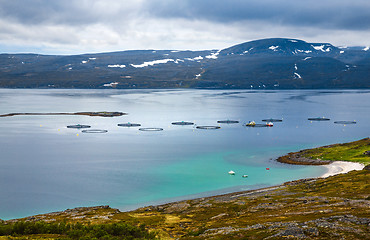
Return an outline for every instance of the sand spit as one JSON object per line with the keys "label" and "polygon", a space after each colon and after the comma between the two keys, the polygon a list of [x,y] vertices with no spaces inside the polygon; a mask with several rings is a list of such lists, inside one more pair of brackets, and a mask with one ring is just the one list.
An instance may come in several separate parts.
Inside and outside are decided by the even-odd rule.
{"label": "sand spit", "polygon": [[361,170],[366,166],[362,164],[354,162],[338,161],[335,161],[331,163],[323,166],[327,168],[327,173],[326,173],[320,177],[322,177],[325,178],[331,176],[344,173],[347,173],[354,170]]}

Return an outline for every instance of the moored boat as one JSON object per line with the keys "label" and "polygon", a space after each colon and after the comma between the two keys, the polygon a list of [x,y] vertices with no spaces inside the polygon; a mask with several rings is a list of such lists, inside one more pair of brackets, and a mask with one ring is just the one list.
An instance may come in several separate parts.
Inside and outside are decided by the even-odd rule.
{"label": "moored boat", "polygon": [[274,123],[273,125],[273,122],[270,122],[266,123],[266,126],[271,127],[273,127]]}
{"label": "moored boat", "polygon": [[256,125],[255,121],[250,121],[245,125],[248,126],[255,126]]}
{"label": "moored boat", "polygon": [[227,173],[230,175],[235,175],[235,172],[231,170]]}

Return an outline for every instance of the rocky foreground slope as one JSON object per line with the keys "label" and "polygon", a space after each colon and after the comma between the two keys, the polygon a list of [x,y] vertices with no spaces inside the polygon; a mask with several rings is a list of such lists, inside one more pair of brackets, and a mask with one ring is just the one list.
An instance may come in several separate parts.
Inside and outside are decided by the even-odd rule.
{"label": "rocky foreground slope", "polygon": [[[370,205],[369,170],[362,170],[334,176],[326,179],[307,179],[289,182],[279,186],[263,189],[184,201],[157,206],[151,206],[128,212],[122,212],[107,206],[70,209],[65,211],[28,217],[22,221],[70,222],[88,224],[123,222],[134,225],[144,224],[150,232],[154,232],[159,239],[276,239],[297,238],[320,239],[370,239]],[[51,238],[66,237],[62,235],[31,235],[32,238]],[[6,222],[9,224],[19,219]]]}

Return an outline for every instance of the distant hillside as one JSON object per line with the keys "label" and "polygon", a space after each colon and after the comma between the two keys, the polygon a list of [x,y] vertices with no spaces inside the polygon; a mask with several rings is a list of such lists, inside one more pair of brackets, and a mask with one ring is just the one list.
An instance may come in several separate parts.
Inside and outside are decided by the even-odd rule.
{"label": "distant hillside", "polygon": [[246,88],[261,89],[305,89],[328,88],[370,88],[370,48],[360,47],[339,48],[327,43],[308,43],[302,40],[292,39],[273,38],[253,41],[240,44],[221,50],[191,51],[161,50],[141,50],[67,56],[28,54],[0,54],[0,87],[13,88],[203,88],[226,89]]}

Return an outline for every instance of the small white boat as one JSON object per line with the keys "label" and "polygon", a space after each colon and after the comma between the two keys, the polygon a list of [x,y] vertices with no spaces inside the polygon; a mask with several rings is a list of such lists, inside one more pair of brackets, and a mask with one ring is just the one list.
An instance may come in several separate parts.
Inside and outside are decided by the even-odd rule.
{"label": "small white boat", "polygon": [[228,174],[233,175],[235,175],[235,172],[231,170],[231,171],[228,172]]}
{"label": "small white boat", "polygon": [[249,176],[247,175],[242,175],[243,178],[247,178]]}

